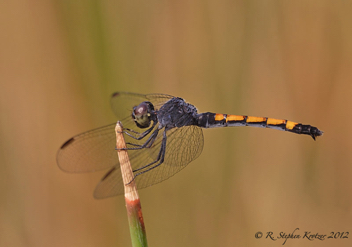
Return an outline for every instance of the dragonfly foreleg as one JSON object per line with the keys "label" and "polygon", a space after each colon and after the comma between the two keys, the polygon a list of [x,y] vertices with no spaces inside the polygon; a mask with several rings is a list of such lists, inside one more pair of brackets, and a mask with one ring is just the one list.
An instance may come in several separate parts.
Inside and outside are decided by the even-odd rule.
{"label": "dragonfly foreleg", "polygon": [[[161,165],[164,161],[166,149],[166,142],[167,140],[166,131],[164,131],[163,136],[163,138],[158,156],[156,160],[144,166],[137,169],[133,170],[133,172],[136,172],[144,169],[148,167],[150,167],[149,168],[136,174],[135,175],[133,181],[135,178],[135,177],[149,171]],[[153,164],[158,163],[155,165]]]}
{"label": "dragonfly foreleg", "polygon": [[126,144],[130,145],[135,146],[135,148],[131,148],[119,149],[117,150],[137,150],[145,148],[150,148],[151,146],[154,142],[158,134],[159,130],[158,127],[150,136],[146,141],[145,143],[141,145],[127,142]]}
{"label": "dragonfly foreleg", "polygon": [[[124,128],[124,133],[132,138],[136,140],[140,140],[142,139],[150,133],[154,128],[156,124],[156,122],[153,122],[153,123],[152,127],[141,133],[138,132],[132,129],[126,128],[125,130]],[[138,137],[135,136],[129,133],[130,132],[138,135]]]}

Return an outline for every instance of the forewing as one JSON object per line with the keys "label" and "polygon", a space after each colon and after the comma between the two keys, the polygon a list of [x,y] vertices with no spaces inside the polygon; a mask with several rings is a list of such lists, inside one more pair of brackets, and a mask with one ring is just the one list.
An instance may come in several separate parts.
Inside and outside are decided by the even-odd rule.
{"label": "forewing", "polygon": [[114,129],[116,124],[112,124],[107,126],[106,126],[77,135],[70,139],[62,145],[57,154],[57,162],[59,167],[66,172],[85,172],[96,171],[109,168],[118,164],[117,154],[115,149],[116,143],[116,138]]}
{"label": "forewing", "polygon": [[147,95],[125,92],[116,92],[112,95],[111,100],[111,106],[114,113],[118,118],[118,120],[122,120],[126,118],[127,116],[131,116],[132,110],[134,106],[138,106],[141,102],[145,101],[149,101],[150,102],[154,105],[156,111],[157,110],[167,101],[174,97],[173,96],[164,94],[145,94]]}
{"label": "forewing", "polygon": [[[57,163],[61,169],[67,172],[85,172],[96,171],[119,165],[115,148],[116,144],[115,127],[115,123],[104,127],[91,130],[75,136],[62,145],[57,154]],[[146,130],[139,129],[134,122],[131,115],[133,107],[144,101],[149,101],[155,104],[156,109],[159,109],[162,104],[174,96],[159,94],[152,94],[146,95],[121,92],[113,93],[111,101],[113,111],[121,122],[125,128],[133,129],[138,132],[142,132]],[[130,141],[134,143],[140,143],[133,140]]]}
{"label": "forewing", "polygon": [[[81,172],[96,171],[104,169],[111,168],[98,185],[94,193],[95,198],[104,198],[121,194],[123,193],[123,183],[116,150],[115,124],[106,126],[83,133],[75,136],[63,144],[57,155],[57,161],[61,169],[68,172]],[[137,188],[144,188],[160,182],[169,178],[182,169],[190,162],[198,157],[202,150],[203,146],[203,137],[202,130],[196,126],[186,126],[188,127],[176,128],[167,131],[167,139],[165,157],[164,163],[153,169],[136,177]],[[118,119],[122,121],[124,129],[130,129],[140,133],[148,129],[139,129],[135,124],[131,116],[132,108],[144,101],[150,101],[157,111],[167,101],[174,97],[173,96],[161,94],[150,94],[146,95],[122,92],[114,93],[111,100],[112,108]],[[159,155],[163,136],[164,129],[161,129],[151,147],[137,150],[128,150],[133,170],[140,168],[156,160]],[[157,122],[153,131],[141,140],[136,140],[128,135],[124,135],[128,148],[136,147],[143,144],[159,126]],[[133,132],[129,132],[134,136],[139,136]]]}

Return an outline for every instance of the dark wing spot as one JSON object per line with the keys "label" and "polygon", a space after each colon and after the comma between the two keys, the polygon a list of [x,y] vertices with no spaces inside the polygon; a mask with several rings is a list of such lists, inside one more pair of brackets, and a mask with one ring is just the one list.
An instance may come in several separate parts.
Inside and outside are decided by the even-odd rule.
{"label": "dark wing spot", "polygon": [[116,93],[113,93],[111,97],[116,97],[120,95],[120,93],[118,92],[114,92]]}
{"label": "dark wing spot", "polygon": [[104,181],[116,168],[117,167],[113,167],[113,168],[109,170],[101,180],[102,181]]}
{"label": "dark wing spot", "polygon": [[74,137],[70,139],[65,142],[61,147],[61,149],[63,149],[73,142],[74,141]]}

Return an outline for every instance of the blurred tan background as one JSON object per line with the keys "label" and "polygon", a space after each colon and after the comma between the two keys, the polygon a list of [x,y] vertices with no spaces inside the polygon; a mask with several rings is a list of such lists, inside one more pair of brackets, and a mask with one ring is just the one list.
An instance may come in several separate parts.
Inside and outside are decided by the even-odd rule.
{"label": "blurred tan background", "polygon": [[[303,236],[305,231],[322,234],[352,231],[351,199],[352,119],[350,112],[352,104],[352,1],[139,1],[19,1],[0,2],[0,246],[131,246],[123,196],[96,201],[91,194],[104,173],[70,174],[62,172],[56,165],[56,153],[61,144],[75,134],[117,121],[110,109],[109,98],[114,91],[129,91],[141,93],[165,93],[182,97],[197,106],[200,112],[205,111],[282,118],[316,126],[324,131],[324,135],[315,142],[309,137],[267,129],[251,128],[210,129],[204,131],[205,145],[202,155],[176,176],[158,185],[140,191],[149,246],[281,246],[284,240],[273,241],[265,238],[267,232],[272,231],[276,237],[281,232],[290,233],[299,227],[296,233]],[[284,246],[351,246],[351,234],[348,239],[329,239],[323,240],[289,239]],[[254,238],[257,231],[265,233],[262,239]]]}

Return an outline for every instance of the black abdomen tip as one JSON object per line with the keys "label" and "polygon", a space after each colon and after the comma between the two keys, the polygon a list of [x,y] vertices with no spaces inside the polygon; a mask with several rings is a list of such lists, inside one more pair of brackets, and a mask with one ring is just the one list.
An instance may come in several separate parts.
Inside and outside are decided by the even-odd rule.
{"label": "black abdomen tip", "polygon": [[319,130],[318,128],[314,127],[311,126],[310,130],[310,134],[315,141],[316,139],[316,137],[321,136],[322,136],[323,132],[324,131]]}
{"label": "black abdomen tip", "polygon": [[290,131],[288,128],[288,131],[293,132],[298,134],[302,134],[309,135],[315,140],[316,140],[316,137],[321,136],[323,133],[323,131],[322,131],[317,128],[310,125],[296,124]]}

